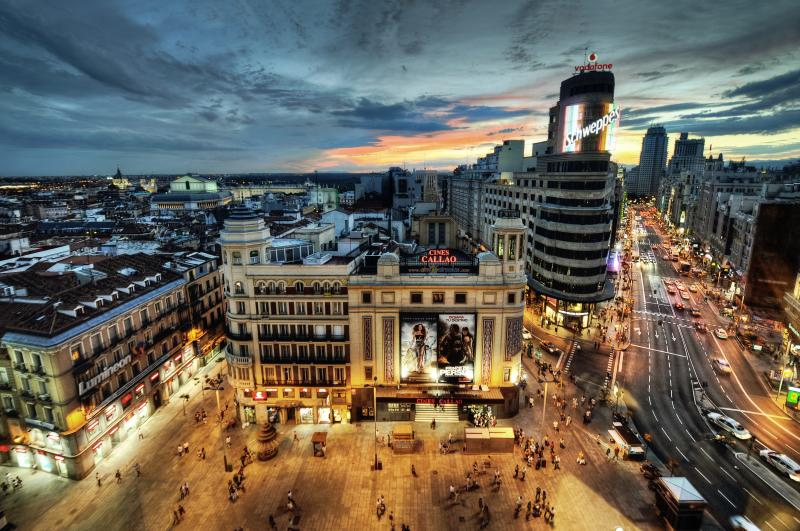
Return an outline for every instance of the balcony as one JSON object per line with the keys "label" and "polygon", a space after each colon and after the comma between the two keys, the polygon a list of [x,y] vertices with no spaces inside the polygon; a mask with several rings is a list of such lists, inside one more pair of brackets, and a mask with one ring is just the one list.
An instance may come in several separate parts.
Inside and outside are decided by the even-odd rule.
{"label": "balcony", "polygon": [[232,365],[237,367],[248,368],[252,366],[252,360],[249,356],[245,356],[235,355],[226,350],[226,356],[228,363]]}
{"label": "balcony", "polygon": [[46,374],[44,367],[41,365],[40,365],[33,367],[31,370],[32,373],[41,376],[45,376]]}
{"label": "balcony", "polygon": [[32,390],[27,389],[23,389],[20,391],[20,395],[27,398],[34,398],[35,396]]}
{"label": "balcony", "polygon": [[259,385],[272,386],[299,386],[310,387],[323,386],[332,387],[346,386],[348,382],[344,381],[326,379],[322,380],[312,380],[297,379],[295,380],[265,380]]}
{"label": "balcony", "polygon": [[310,356],[291,356],[283,357],[279,355],[261,355],[260,358],[261,363],[290,364],[310,364],[314,365],[341,364],[349,363],[349,359],[345,356],[320,357]]}
{"label": "balcony", "polygon": [[51,404],[52,403],[52,399],[50,395],[46,393],[38,395],[38,400],[47,404]]}
{"label": "balcony", "polygon": [[75,375],[80,374],[90,369],[93,365],[93,360],[90,358],[80,358],[74,361],[72,370]]}
{"label": "balcony", "polygon": [[26,363],[14,363],[13,366],[14,370],[18,371],[19,372],[28,372],[28,370],[25,364]]}
{"label": "balcony", "polygon": [[227,337],[232,340],[241,341],[251,341],[253,336],[251,332],[235,332],[226,327],[225,333]]}

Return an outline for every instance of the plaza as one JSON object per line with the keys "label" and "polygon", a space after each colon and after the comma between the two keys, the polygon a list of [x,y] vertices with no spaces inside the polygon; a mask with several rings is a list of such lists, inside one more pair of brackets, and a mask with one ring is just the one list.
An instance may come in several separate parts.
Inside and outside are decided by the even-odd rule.
{"label": "plaza", "polygon": [[[142,439],[129,439],[97,467],[103,485],[98,486],[93,476],[77,482],[49,474],[8,467],[4,471],[20,475],[24,487],[6,496],[5,509],[8,520],[21,529],[166,529],[174,527],[209,529],[266,529],[269,515],[273,515],[280,530],[288,528],[291,515],[286,508],[287,492],[291,490],[298,506],[295,529],[390,529],[389,513],[393,513],[397,529],[402,522],[414,529],[478,529],[478,497],[482,497],[492,513],[488,529],[523,528],[547,528],[541,517],[526,521],[524,508],[517,520],[512,513],[517,496],[532,500],[537,486],[545,490],[556,511],[553,527],[568,529],[658,529],[652,506],[652,496],[638,472],[638,464],[606,460],[606,437],[599,431],[607,425],[608,408],[597,406],[595,419],[589,426],[576,422],[556,435],[551,426],[555,416],[549,400],[543,423],[541,400],[534,400],[534,408],[522,407],[516,418],[498,421],[499,425],[519,426],[529,437],[563,437],[567,449],[559,450],[561,469],[530,470],[524,482],[513,477],[515,463],[524,466],[519,446],[512,454],[491,455],[492,467],[478,477],[479,489],[459,495],[457,503],[449,499],[449,484],[461,487],[475,460],[482,470],[486,455],[465,455],[460,449],[466,423],[440,423],[433,431],[428,423],[413,423],[421,448],[411,455],[396,455],[385,445],[376,446],[383,470],[371,471],[375,444],[371,436],[373,423],[279,426],[279,453],[274,459],[245,466],[245,490],[235,502],[228,501],[226,484],[232,475],[223,469],[223,439],[228,433],[233,438],[227,456],[237,470],[244,445],[257,452],[258,426],[236,427],[226,434],[215,421],[216,393],[202,392],[197,379],[185,409],[177,400],[158,410],[146,427]],[[313,431],[328,429],[326,458],[313,457],[311,441]],[[440,455],[437,445],[452,433],[455,440],[452,453]],[[187,511],[182,521],[173,527],[173,512],[180,503]],[[232,390],[228,385],[220,395],[221,407],[231,406]],[[387,511],[380,521],[376,516],[376,500],[383,495]],[[209,414],[207,424],[195,422],[194,413],[203,409]],[[396,423],[379,422],[379,434],[389,434]],[[189,455],[176,456],[177,444],[189,443]],[[190,495],[180,501],[179,487],[188,481]],[[495,469],[500,471],[501,487],[491,487]],[[535,395],[536,381],[529,374],[527,392]],[[568,386],[563,392],[568,404],[576,393]],[[575,463],[580,450],[586,455],[586,466]],[[202,461],[195,452],[205,447],[206,459]],[[226,373],[223,361],[211,370]],[[139,463],[142,477],[136,477],[134,464]],[[122,472],[120,484],[114,479],[117,468]],[[412,463],[418,476],[411,475]]]}

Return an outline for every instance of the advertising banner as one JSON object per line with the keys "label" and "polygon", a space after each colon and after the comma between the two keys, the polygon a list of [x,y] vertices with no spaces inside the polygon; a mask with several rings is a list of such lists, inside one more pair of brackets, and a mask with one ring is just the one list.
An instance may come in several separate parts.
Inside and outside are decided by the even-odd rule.
{"label": "advertising banner", "polygon": [[412,383],[431,383],[436,382],[438,377],[437,358],[437,314],[405,314],[400,316],[400,365],[401,381]]}
{"label": "advertising banner", "polygon": [[475,327],[476,319],[474,314],[400,314],[400,363],[401,381],[408,383],[472,383],[474,379],[474,361]]}
{"label": "advertising banner", "polygon": [[614,103],[579,103],[564,107],[560,131],[562,136],[559,140],[560,152],[589,152],[606,151],[611,152],[615,149],[616,130],[619,126],[620,116],[620,108]]}
{"label": "advertising banner", "polygon": [[437,351],[438,357],[437,364],[439,372],[438,381],[450,383],[470,383],[474,380],[475,314],[440,314],[438,321],[438,346]]}

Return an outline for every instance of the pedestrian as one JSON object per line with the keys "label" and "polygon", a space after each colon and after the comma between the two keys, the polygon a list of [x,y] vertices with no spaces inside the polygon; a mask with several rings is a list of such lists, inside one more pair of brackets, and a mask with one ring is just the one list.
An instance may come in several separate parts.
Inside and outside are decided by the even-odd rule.
{"label": "pedestrian", "polygon": [[183,446],[183,450],[186,455],[188,455],[189,451],[189,446],[188,442],[184,442]]}
{"label": "pedestrian", "polygon": [[177,454],[179,457],[183,455],[183,445],[179,444],[178,443]]}
{"label": "pedestrian", "polygon": [[453,440],[453,436],[452,433],[449,433],[448,436],[448,445],[452,445]]}
{"label": "pedestrian", "polygon": [[484,504],[483,498],[481,497],[479,497],[478,503],[479,513],[482,512]]}
{"label": "pedestrian", "polygon": [[519,474],[519,465],[517,464],[515,465],[514,474],[513,478],[517,478]]}
{"label": "pedestrian", "polygon": [[559,432],[559,422],[557,421],[553,421],[553,429],[557,432]]}
{"label": "pedestrian", "polygon": [[611,461],[611,449],[609,446],[606,450],[606,454],[607,460]]}
{"label": "pedestrian", "polygon": [[141,440],[145,439],[144,438],[144,436],[140,428],[138,431],[138,438]]}
{"label": "pedestrian", "polygon": [[178,513],[177,510],[173,510],[173,525],[177,525],[180,521],[180,518]]}
{"label": "pedestrian", "polygon": [[525,479],[527,468],[526,466],[523,466],[521,473],[521,481],[525,481]]}
{"label": "pedestrian", "polygon": [[417,474],[414,466],[412,463],[411,468],[411,473],[413,477],[417,477]]}
{"label": "pedestrian", "polygon": [[189,487],[188,482],[184,482],[183,486],[185,493],[186,496],[190,495],[189,494]]}
{"label": "pedestrian", "polygon": [[101,479],[99,473],[96,472],[95,476],[96,478],[98,488],[99,487],[103,486],[102,485]]}
{"label": "pedestrian", "polygon": [[185,510],[182,505],[178,504],[178,509],[179,518],[181,521],[186,511]]}
{"label": "pedestrian", "polygon": [[292,491],[290,489],[287,493],[287,501],[292,502],[294,502],[293,495]]}
{"label": "pedestrian", "polygon": [[226,436],[225,441],[226,447],[230,448],[231,446],[231,438],[230,436]]}
{"label": "pedestrian", "polygon": [[522,497],[520,496],[519,495],[515,503],[514,518],[517,518],[522,507],[523,503]]}
{"label": "pedestrian", "polygon": [[620,447],[619,446],[615,446],[614,451],[614,459],[615,461],[618,460],[619,455],[620,451]]}
{"label": "pedestrian", "polygon": [[293,435],[293,443],[295,442],[299,442],[299,440],[298,436],[296,432],[294,432]]}
{"label": "pedestrian", "polygon": [[526,511],[526,520],[527,522],[530,518],[532,510],[532,503],[530,499],[527,504]]}
{"label": "pedestrian", "polygon": [[557,454],[554,458],[553,462],[554,466],[554,470],[560,470],[560,458]]}
{"label": "pedestrian", "polygon": [[495,472],[494,477],[494,484],[499,485],[500,483],[500,473],[498,468]]}
{"label": "pedestrian", "polygon": [[569,414],[566,418],[566,419],[565,423],[567,427],[570,426],[571,422],[571,417]]}
{"label": "pedestrian", "polygon": [[538,505],[541,495],[541,488],[537,486],[536,488],[535,497],[535,501]]}
{"label": "pedestrian", "polygon": [[271,513],[268,517],[268,523],[270,527],[270,529],[274,530],[277,529],[277,525],[275,520],[272,514]]}
{"label": "pedestrian", "polygon": [[186,494],[183,484],[181,484],[179,488],[179,492],[180,496],[179,499],[182,500],[185,498]]}
{"label": "pedestrian", "polygon": [[453,484],[450,484],[449,489],[449,495],[451,499],[455,499],[457,495],[455,488]]}
{"label": "pedestrian", "polygon": [[559,442],[559,446],[561,449],[565,449],[566,447],[565,442],[563,438],[564,437],[562,437]]}
{"label": "pedestrian", "polygon": [[134,467],[136,474],[137,477],[140,477],[141,473],[140,472],[140,466],[138,462],[134,464]]}

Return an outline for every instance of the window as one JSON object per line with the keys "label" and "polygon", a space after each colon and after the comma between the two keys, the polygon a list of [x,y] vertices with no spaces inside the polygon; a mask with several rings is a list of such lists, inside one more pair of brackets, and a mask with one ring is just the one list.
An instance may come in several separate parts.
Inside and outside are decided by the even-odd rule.
{"label": "window", "polygon": [[295,305],[296,314],[298,315],[305,315],[306,313],[306,305],[304,302],[300,302],[296,304]]}
{"label": "window", "polygon": [[140,318],[142,325],[143,326],[144,326],[149,323],[149,318],[147,309],[144,309],[139,312],[140,314]]}
{"label": "window", "polygon": [[514,304],[516,301],[516,293],[515,293],[512,292],[507,294],[507,300],[508,304]]}
{"label": "window", "polygon": [[454,302],[457,304],[466,304],[467,300],[467,294],[465,293],[456,293],[454,297]]}
{"label": "window", "polygon": [[242,295],[244,294],[243,283],[240,281],[238,281],[234,283],[234,293],[237,295]]}
{"label": "window", "polygon": [[13,410],[14,408],[14,402],[12,397],[8,395],[3,395],[2,397],[3,407],[6,411]]}
{"label": "window", "polygon": [[296,282],[294,285],[295,292],[299,294],[305,293],[304,292],[304,286],[303,282]]}
{"label": "window", "polygon": [[412,292],[410,296],[410,300],[412,304],[421,304],[423,301],[423,294],[420,292]]}
{"label": "window", "polygon": [[506,382],[510,382],[511,380],[511,368],[509,367],[505,367],[503,371],[503,381]]}
{"label": "window", "polygon": [[334,368],[334,381],[341,384],[345,382],[345,370],[344,368],[336,367],[338,368]]}
{"label": "window", "polygon": [[245,314],[246,312],[246,307],[244,302],[240,301],[238,302],[237,303],[237,314]]}
{"label": "window", "polygon": [[371,382],[373,379],[373,369],[371,366],[368,366],[364,367],[364,377],[366,381]]}
{"label": "window", "polygon": [[37,415],[35,405],[34,403],[28,403],[26,402],[25,404],[27,412],[27,417],[33,419],[37,419]]}
{"label": "window", "polygon": [[327,381],[327,369],[325,368],[317,368],[317,381],[319,382],[323,382]]}
{"label": "window", "polygon": [[372,300],[372,292],[368,291],[362,291],[361,293],[362,299],[362,303],[365,304],[371,304]]}
{"label": "window", "polygon": [[242,264],[242,260],[241,253],[237,251],[232,253],[232,257],[233,265],[240,265]]}
{"label": "window", "polygon": [[444,304],[445,300],[445,293],[443,292],[436,292],[432,293],[432,302],[435,304]]}
{"label": "window", "polygon": [[250,259],[250,263],[252,264],[256,264],[260,263],[260,254],[258,250],[253,250],[249,252]]}
{"label": "window", "polygon": [[84,357],[83,346],[80,342],[79,344],[75,344],[71,346],[71,359],[74,361],[78,361]]}

